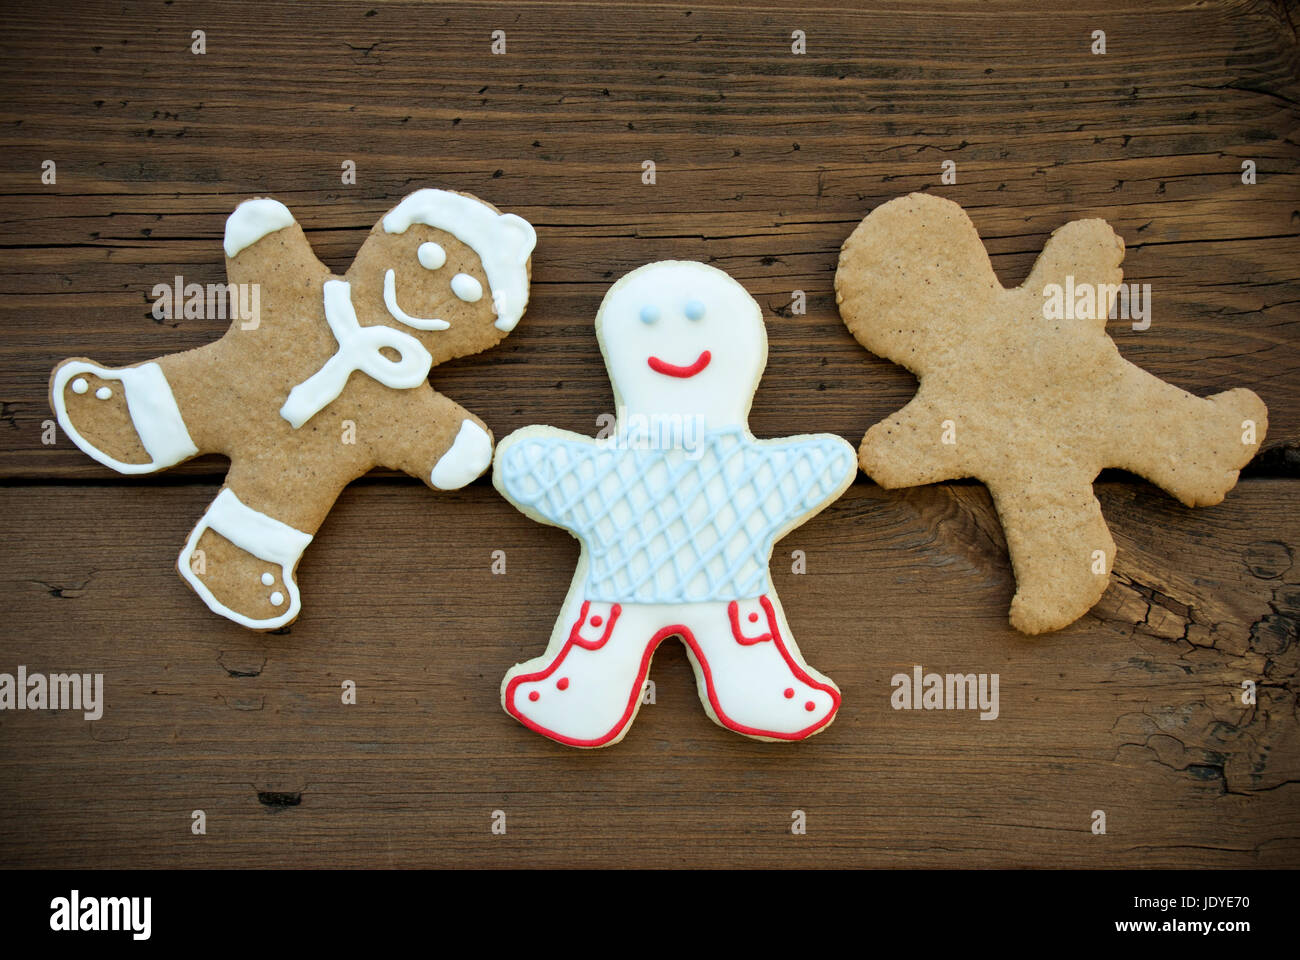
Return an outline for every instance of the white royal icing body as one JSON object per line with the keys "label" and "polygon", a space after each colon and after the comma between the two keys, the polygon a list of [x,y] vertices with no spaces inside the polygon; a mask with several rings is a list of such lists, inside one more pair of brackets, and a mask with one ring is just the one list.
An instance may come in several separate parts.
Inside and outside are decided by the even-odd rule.
{"label": "white royal icing body", "polygon": [[739,425],[707,432],[692,449],[626,449],[619,437],[598,441],[557,432],[525,433],[502,445],[498,461],[499,488],[520,507],[550,523],[572,530],[585,546],[590,564],[581,593],[591,600],[663,604],[755,598],[770,591],[768,560],[774,541],[840,491],[857,466],[850,445],[831,434],[758,442]]}
{"label": "white royal icing body", "polygon": [[[822,435],[758,441],[748,432],[747,415],[767,357],[766,332],[758,305],[732,277],[701,263],[668,261],[639,268],[613,284],[602,302],[595,325],[619,408],[613,437],[601,441],[547,428],[523,428],[500,445],[494,479],[502,493],[538,519],[573,530],[591,559],[584,590],[588,599],[659,604],[752,598],[770,590],[767,561],[773,542],[842,491],[857,470],[853,448],[838,436]],[[652,442],[656,424],[682,426],[681,439],[645,449],[631,420],[649,427]],[[708,362],[691,377],[666,376],[649,365],[650,356],[685,369],[708,354]]]}
{"label": "white royal icing body", "polygon": [[[767,360],[767,340],[760,307],[736,281],[722,271],[698,262],[668,261],[637,269],[619,279],[608,291],[598,313],[596,330],[614,391],[619,419],[626,423],[638,417],[661,422],[667,417],[702,418],[707,429],[746,424],[753,397]],[[687,379],[668,378],[647,366],[648,354],[682,367],[695,362],[706,349],[712,356],[705,370]],[[705,309],[703,320],[692,321],[683,314],[687,302],[699,303]],[[658,316],[652,324],[640,319],[647,306]]]}
{"label": "white royal icing body", "polygon": [[[843,492],[857,472],[855,451],[834,434],[755,440],[746,425],[750,404],[767,359],[766,336],[759,307],[735,279],[702,263],[666,262],[644,266],[619,280],[605,295],[595,327],[619,409],[612,437],[600,440],[541,426],[525,427],[500,442],[493,476],[496,487],[531,518],[570,529],[582,544],[578,568],[545,654],[509,670],[502,686],[503,706],[532,726],[580,747],[618,742],[636,714],[635,686],[646,665],[647,645],[665,630],[681,626],[699,648],[688,647],[702,701],[712,718],[743,733],[765,739],[802,737],[828,723],[838,701],[833,682],[804,664],[771,586],[768,564],[773,543]],[[577,628],[579,643],[569,644],[585,602],[601,622]],[[771,637],[764,602],[768,603],[788,659]],[[592,647],[617,610],[618,619],[603,645]],[[705,689],[712,681],[716,705]]]}
{"label": "white royal icing body", "polygon": [[[527,705],[528,720],[574,740],[592,741],[606,736],[621,718],[631,695],[641,701],[638,681],[647,644],[668,625],[687,628],[706,661],[718,703],[732,723],[787,735],[808,727],[810,718],[822,719],[833,705],[830,693],[793,680],[790,669],[772,641],[739,644],[732,633],[727,602],[662,605],[623,604],[606,645],[593,652],[574,646],[560,671],[538,684],[518,684],[514,697]],[[768,631],[767,616],[759,600],[740,601],[737,616],[749,637]],[[777,625],[795,662],[817,683],[835,686],[829,679],[806,664],[791,640],[789,628],[779,603],[773,603]],[[600,616],[601,627],[592,628],[590,621],[577,631],[585,642],[598,642],[613,612],[613,604],[592,602],[587,617]],[[705,689],[705,677],[694,651],[688,644],[687,651],[696,673],[701,702],[715,722],[721,722]],[[581,602],[566,602],[556,629],[566,641],[580,614]],[[531,673],[548,665],[550,650],[548,654],[511,669],[504,688],[514,676]],[[556,675],[566,678],[568,692],[584,694],[584,710],[573,710],[571,700],[555,688]],[[797,683],[798,694],[787,699],[779,692]],[[535,702],[528,698],[534,689],[540,694]],[[756,624],[747,619],[751,613],[759,615]]]}

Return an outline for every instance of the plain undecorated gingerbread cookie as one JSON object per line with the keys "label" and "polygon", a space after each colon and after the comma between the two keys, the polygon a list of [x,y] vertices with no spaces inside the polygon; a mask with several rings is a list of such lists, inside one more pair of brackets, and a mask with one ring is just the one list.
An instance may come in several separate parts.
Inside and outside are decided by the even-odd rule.
{"label": "plain undecorated gingerbread cookie", "polygon": [[[1013,626],[1029,635],[1062,628],[1088,611],[1106,589],[1116,549],[1090,485],[1104,467],[1121,468],[1147,478],[1190,507],[1220,502],[1265,438],[1267,410],[1255,393],[1239,388],[1202,399],[1158,379],[1123,359],[1104,327],[1120,279],[1124,243],[1102,219],[1074,220],[1053,232],[1024,284],[1003,289],[971,221],[958,204],[941,198],[915,193],[883,204],[866,217],[842,246],[835,282],[841,317],[859,342],[869,350],[913,371],[921,381],[916,396],[906,407],[868,431],[859,450],[860,467],[883,487],[897,488],[973,476],[988,486],[1003,526],[1017,583],[1009,617]],[[1099,293],[1090,319],[1047,319],[1044,291],[1051,284],[1067,285],[1078,291],[1084,283]]]}

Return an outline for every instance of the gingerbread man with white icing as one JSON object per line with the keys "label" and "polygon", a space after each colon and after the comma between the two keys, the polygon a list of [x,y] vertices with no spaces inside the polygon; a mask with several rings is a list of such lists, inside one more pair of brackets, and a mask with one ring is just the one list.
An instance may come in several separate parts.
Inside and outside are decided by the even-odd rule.
{"label": "gingerbread man with white icing", "polygon": [[67,359],[53,371],[50,399],[64,432],[89,456],[125,475],[154,473],[206,452],[229,456],[230,467],[224,486],[188,539],[178,559],[178,572],[215,612],[253,630],[273,630],[294,621],[301,607],[295,571],[304,551],[345,485],[378,465],[401,470],[442,491],[464,487],[491,463],[492,437],[483,422],[430,387],[427,374],[434,365],[492,347],[514,328],[526,308],[535,232],[528,222],[467,194],[424,188],[406,197],[375,225],[346,274],[337,278],[315,256],[300,226],[285,205],[267,197],[246,201],[228,218],[224,242],[229,285],[255,285],[260,312],[252,321],[238,316],[220,341],[124,368],[108,368],[83,358]]}
{"label": "gingerbread man with white icing", "polygon": [[535,731],[569,746],[592,748],[619,742],[635,719],[652,656],[661,641],[676,636],[686,645],[704,710],[720,726],[759,740],[792,741],[812,736],[831,723],[841,701],[838,687],[803,661],[772,586],[768,566],[773,543],[844,493],[856,471],[854,449],[841,438],[823,434],[757,441],[748,429],[748,412],[768,354],[761,308],[728,274],[698,262],[663,262],[645,265],[619,280],[606,294],[595,320],[597,336],[614,389],[617,411],[613,435],[599,440],[540,425],[520,429],[500,442],[492,477],[498,490],[530,518],[569,529],[582,545],[578,566],[545,655],[510,669],[502,684],[504,710]]}

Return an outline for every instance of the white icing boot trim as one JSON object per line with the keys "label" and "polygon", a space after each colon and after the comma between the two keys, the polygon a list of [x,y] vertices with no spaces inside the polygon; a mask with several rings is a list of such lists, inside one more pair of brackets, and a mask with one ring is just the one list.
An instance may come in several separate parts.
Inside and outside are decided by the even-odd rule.
{"label": "white icing boot trim", "polygon": [[[84,452],[103,465],[127,475],[150,473],[173,465],[200,453],[189,434],[164,373],[157,363],[114,370],[75,360],[60,367],[53,382],[52,399],[59,424],[70,439]],[[146,463],[124,463],[101,451],[82,436],[71,421],[66,408],[65,387],[70,379],[86,373],[121,383],[134,429],[151,460]]]}
{"label": "white icing boot trim", "polygon": [[431,483],[439,489],[450,490],[465,486],[483,473],[492,461],[492,443],[488,434],[473,421],[464,420],[451,447],[437,462],[431,473]]}
{"label": "white icing boot trim", "polygon": [[293,215],[282,203],[270,198],[255,198],[241,203],[227,219],[224,238],[224,249],[227,256],[231,258],[269,234],[291,225],[295,222]]}
{"label": "white icing boot trim", "polygon": [[[189,537],[178,559],[178,571],[213,611],[250,629],[263,630],[274,629],[286,624],[296,617],[301,608],[299,591],[292,571],[313,537],[244,504],[230,488],[224,488],[214,500]],[[193,571],[190,560],[201,536],[208,528],[219,534],[244,551],[266,562],[280,565],[289,598],[288,608],[276,617],[260,620],[252,619],[222,604],[207,586]]]}

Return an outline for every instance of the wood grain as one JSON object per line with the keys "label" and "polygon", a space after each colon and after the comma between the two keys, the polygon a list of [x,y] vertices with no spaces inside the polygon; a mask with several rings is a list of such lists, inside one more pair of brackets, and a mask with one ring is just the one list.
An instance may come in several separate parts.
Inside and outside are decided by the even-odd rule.
{"label": "wood grain", "polygon": [[[103,671],[109,705],[94,724],[67,713],[0,713],[0,849],[8,866],[1300,866],[1300,714],[1297,707],[1300,412],[1300,144],[1300,47],[1294,3],[1081,2],[1047,16],[1027,2],[787,6],[737,4],[77,3],[11,9],[0,43],[0,537],[0,669]],[[541,651],[577,555],[574,542],[515,513],[484,481],[445,497],[382,474],[347,490],[301,567],[305,616],[285,634],[255,636],[210,614],[173,573],[174,557],[225,468],[209,457],[150,481],[117,480],[62,439],[43,444],[48,370],[65,355],[123,364],[214,340],[222,321],[152,319],[154,283],[220,281],[223,219],[242,198],[269,193],[289,204],[327,265],[344,270],[369,226],[401,195],[424,184],[465,188],[533,221],[539,232],[530,312],[501,348],[435,369],[433,383],[503,433],[536,422],[590,433],[613,400],[590,326],[604,289],[626,270],[655,259],[702,259],[733,273],[765,307],[772,352],[751,420],[759,437],[828,429],[853,441],[911,397],[913,377],[860,349],[836,316],[831,285],[839,244],[872,207],[907,190],[933,190],[968,207],[1004,284],[1020,283],[1050,231],[1073,217],[1104,216],[1127,241],[1126,280],[1153,284],[1152,327],[1110,326],[1124,356],[1196,394],[1249,385],[1271,408],[1266,452],[1222,505],[1191,512],[1134,477],[1106,474],[1098,490],[1119,548],[1116,581],[1093,613],[1063,632],[1029,641],[1004,623],[1012,586],[999,527],[983,487],[965,482],[887,494],[862,477],[838,504],[777,546],[774,577],[804,653],[843,688],[846,704],[828,732],[794,748],[752,743],[713,726],[700,710],[681,648],[665,644],[651,670],[658,694],[621,745],[598,753],[563,750],[509,720],[496,701],[502,672]],[[914,667],[1001,675],[1001,716],[890,709],[890,678]],[[489,550],[507,551],[508,575],[490,574]],[[790,54],[791,30],[808,32],[807,56]],[[491,30],[507,31],[507,55],[490,55]],[[808,574],[789,573],[792,549],[807,551]],[[790,835],[792,810],[807,812],[808,835]],[[208,835],[189,833],[194,809],[207,811]],[[358,683],[359,704],[340,704],[342,681]],[[206,30],[207,54],[190,54],[191,30]],[[339,183],[343,160],[357,161],[357,185]],[[940,162],[957,161],[957,184],[940,183]],[[1258,704],[1241,704],[1241,681],[1258,683]],[[792,290],[807,291],[807,315],[790,312]],[[57,184],[40,183],[42,160],[57,161]],[[489,833],[495,809],[507,812],[507,836]],[[1107,31],[1107,54],[1088,52],[1095,29]],[[1241,161],[1256,161],[1258,183],[1241,183]],[[1107,811],[1107,835],[1089,830],[1096,809]],[[645,159],[656,161],[656,184],[640,181]]]}
{"label": "wood grain", "polygon": [[[1094,614],[1058,634],[1030,641],[1004,623],[1012,585],[988,496],[978,485],[948,485],[890,494],[863,483],[777,548],[774,580],[805,656],[842,686],[845,703],[835,724],[805,745],[760,745],[719,729],[703,715],[681,646],[664,644],[651,671],[657,693],[622,744],[604,751],[575,752],[534,735],[501,712],[497,692],[505,668],[542,650],[576,558],[576,544],[559,530],[542,531],[482,485],[434,502],[416,483],[362,482],[345,493],[300,573],[306,613],[284,634],[254,635],[209,614],[167,568],[212,485],[8,486],[0,494],[6,552],[0,571],[8,607],[0,633],[0,664],[52,672],[72,667],[105,673],[105,717],[92,724],[68,713],[4,713],[0,827],[9,865],[488,865],[1037,866],[1287,865],[1296,863],[1297,719],[1295,618],[1300,601],[1300,569],[1292,554],[1300,523],[1285,503],[1289,480],[1248,480],[1225,505],[1195,513],[1140,485],[1103,484],[1100,495],[1120,548],[1116,582]],[[919,664],[928,671],[1000,674],[1000,717],[988,722],[967,711],[894,711],[890,678]],[[94,531],[50,535],[51,517],[101,517]],[[1259,705],[1240,704],[1242,678],[1259,682]],[[189,834],[192,810],[207,812],[208,836]],[[807,836],[789,834],[794,809],[808,814]],[[506,575],[490,573],[490,550],[506,550]],[[492,810],[506,811],[507,836],[490,834]],[[791,550],[807,552],[807,574],[790,573]],[[357,683],[358,705],[341,704],[342,681]],[[1090,816],[1105,809],[1108,834],[1092,836]]]}

